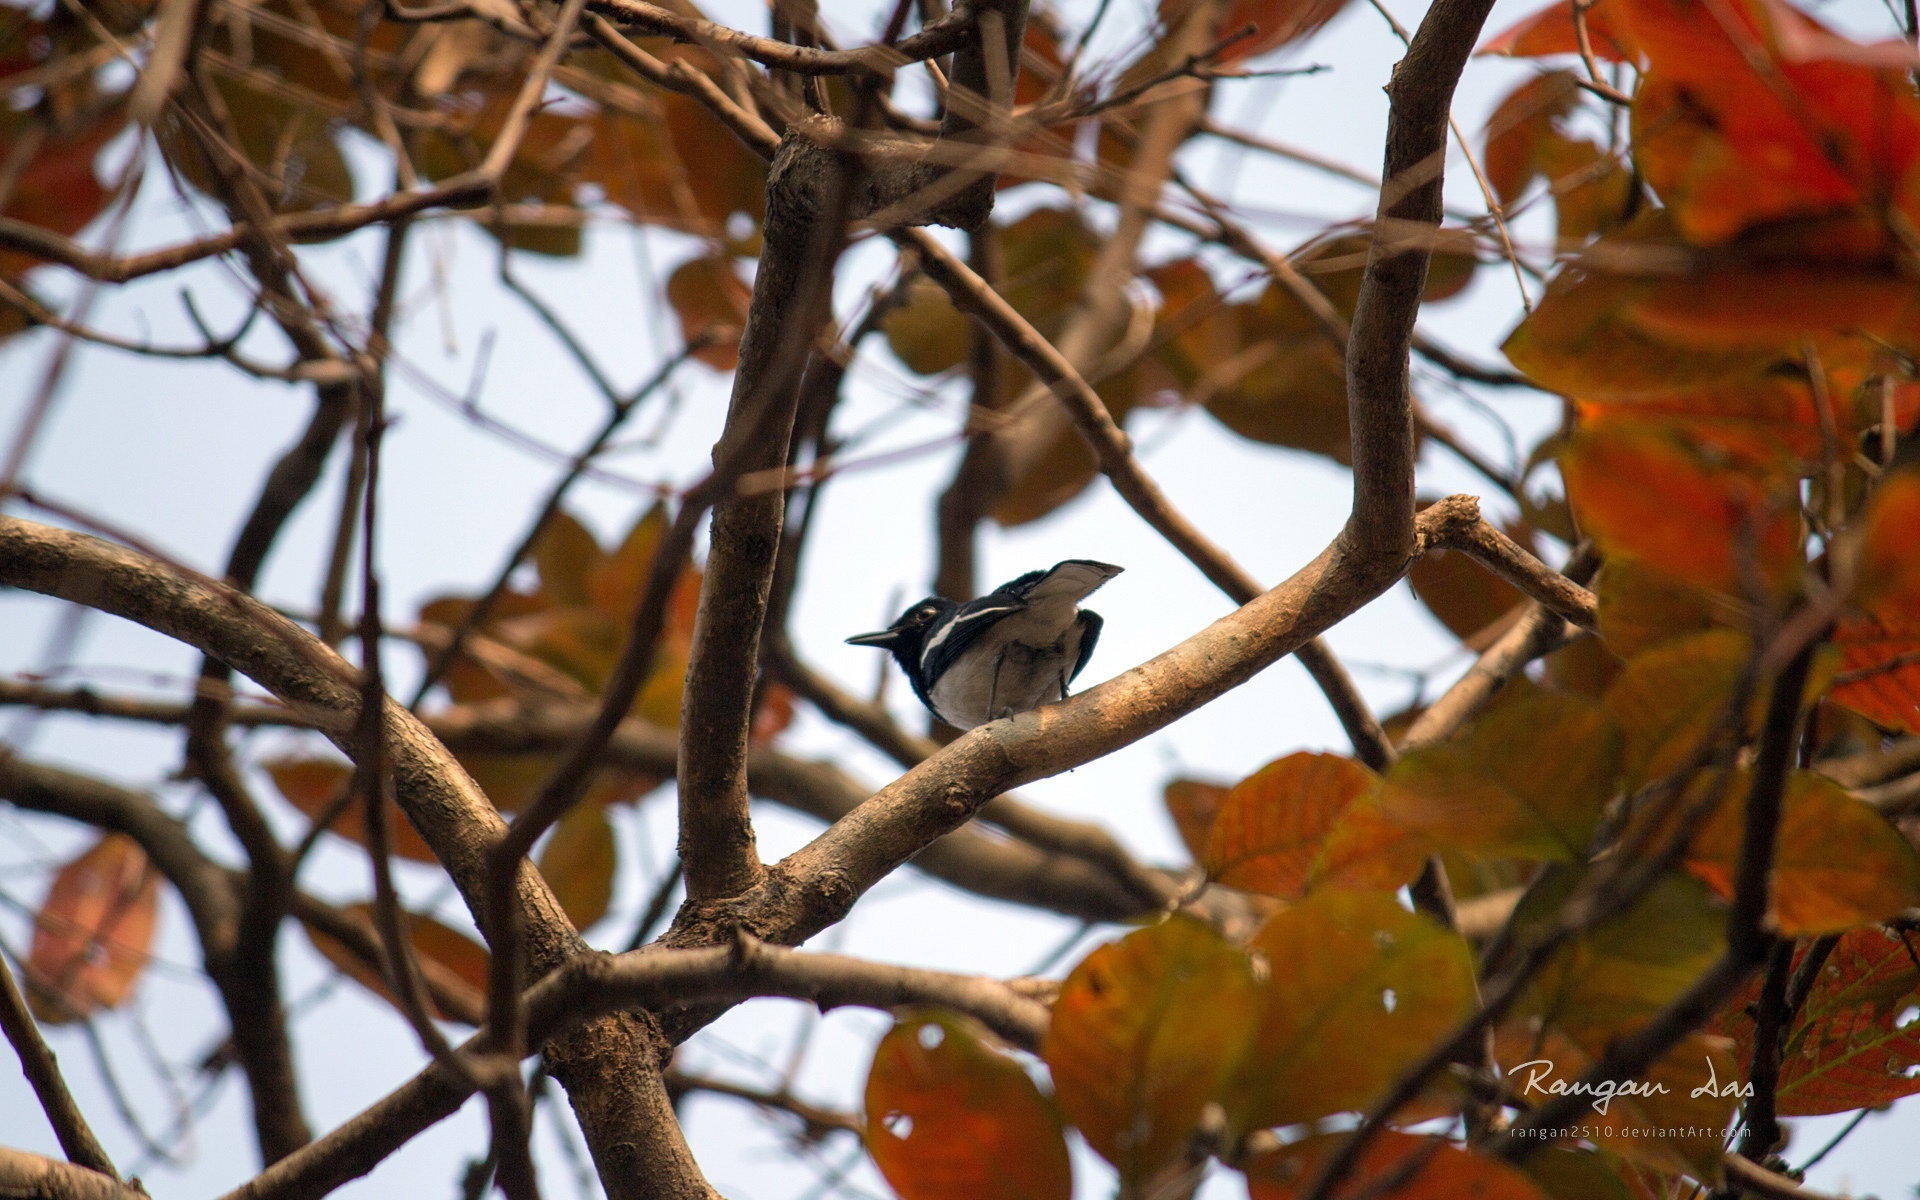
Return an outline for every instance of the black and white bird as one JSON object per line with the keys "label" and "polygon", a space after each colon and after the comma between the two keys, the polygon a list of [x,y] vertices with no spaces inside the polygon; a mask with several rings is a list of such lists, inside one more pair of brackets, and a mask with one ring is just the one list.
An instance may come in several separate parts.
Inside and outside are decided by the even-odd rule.
{"label": "black and white bird", "polygon": [[922,703],[940,719],[963,730],[1068,697],[1068,686],[1090,659],[1104,623],[1098,614],[1078,608],[1080,602],[1124,569],[1091,560],[1066,560],[1045,571],[1029,572],[966,604],[932,595],[910,606],[888,629],[847,638],[847,643],[891,650]]}

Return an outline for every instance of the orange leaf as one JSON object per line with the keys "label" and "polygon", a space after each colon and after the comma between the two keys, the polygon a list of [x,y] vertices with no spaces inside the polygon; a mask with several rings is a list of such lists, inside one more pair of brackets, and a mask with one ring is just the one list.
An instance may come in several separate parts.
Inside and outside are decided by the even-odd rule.
{"label": "orange leaf", "polygon": [[[1311,34],[1325,24],[1344,7],[1346,0],[1231,0],[1219,7],[1213,28],[1215,39],[1230,36],[1249,26],[1254,32],[1224,48],[1213,60],[1222,64],[1235,62],[1267,52]],[[1196,0],[1158,0],[1161,22],[1170,30],[1178,28],[1197,7]]]}
{"label": "orange leaf", "polygon": [[613,894],[617,855],[617,841],[603,806],[583,800],[563,816],[536,860],[540,871],[551,886],[569,921],[578,929],[583,931],[604,917]]}
{"label": "orange leaf", "polygon": [[1435,849],[1422,834],[1381,811],[1377,792],[1350,805],[1340,816],[1310,872],[1309,887],[1316,888],[1334,887],[1393,891],[1413,881]]}
{"label": "orange leaf", "polygon": [[[19,169],[0,203],[0,214],[63,236],[77,235],[103,211],[111,195],[95,174],[94,162],[103,147],[124,128],[124,109],[117,106],[85,127],[55,134],[27,112],[0,111],[0,144],[18,147],[29,146],[36,135],[45,139]],[[15,277],[42,261],[32,254],[0,249],[0,276]],[[28,22],[16,9],[8,9],[7,22]]]}
{"label": "orange leaf", "polygon": [[1217,882],[1233,887],[1291,899],[1305,894],[1308,871],[1342,811],[1372,787],[1376,777],[1368,768],[1341,755],[1300,752],[1275,761],[1231,788],[1214,819],[1202,863]]}
{"label": "orange leaf", "polygon": [[[435,1006],[435,1013],[442,1020],[463,1020],[461,1013],[472,1014],[484,1012],[490,958],[485,948],[471,938],[431,918],[407,912],[403,923],[423,979],[429,986],[429,1000],[436,992],[459,999],[458,1005]],[[312,922],[302,922],[310,942],[323,957],[363,987],[400,1008],[382,972]],[[366,937],[380,944],[371,907],[368,903],[344,907],[341,914],[363,927]]]}
{"label": "orange leaf", "polygon": [[66,1023],[121,1004],[130,996],[147,962],[157,923],[159,875],[137,843],[122,834],[107,834],[57,872],[34,920],[33,936],[25,965],[33,986],[28,991],[37,1018],[48,1023]]}
{"label": "orange leaf", "polygon": [[[1383,1200],[1453,1200],[1467,1195],[1479,1200],[1546,1200],[1545,1194],[1525,1175],[1502,1162],[1477,1155],[1445,1141],[1389,1129],[1376,1133],[1351,1172],[1341,1178],[1341,1194],[1370,1196]],[[1250,1200],[1297,1200],[1330,1157],[1341,1148],[1348,1134],[1317,1134],[1259,1154],[1246,1167]]]}
{"label": "orange leaf", "polygon": [[1258,1024],[1233,1084],[1229,1117],[1239,1131],[1312,1120],[1340,1111],[1361,1111],[1473,1008],[1475,989],[1471,951],[1459,935],[1404,909],[1386,893],[1322,890],[1270,918],[1249,946],[1269,964]]}
{"label": "orange leaf", "polygon": [[1889,474],[1880,480],[1861,519],[1860,556],[1857,572],[1856,599],[1870,610],[1892,616],[1895,611],[1920,617],[1920,556],[1913,551],[1920,545],[1920,471],[1909,469]]}
{"label": "orange leaf", "polygon": [[[313,822],[325,818],[345,795],[353,773],[351,765],[334,759],[280,759],[260,763],[284,798]],[[387,802],[387,824],[391,853],[412,861],[434,863],[439,860],[396,803]],[[329,832],[364,846],[366,842],[364,799],[360,798],[347,802],[329,826]]]}
{"label": "orange leaf", "polygon": [[1094,1149],[1118,1168],[1125,1188],[1150,1195],[1155,1178],[1183,1163],[1187,1143],[1198,1127],[1203,1109],[1218,1097],[1251,1033],[1258,1003],[1251,964],[1245,954],[1198,921],[1179,915],[1093,950],[1064,981],[1042,1049],[1062,1109]]}
{"label": "orange leaf", "polygon": [[1780,0],[1727,0],[1712,5],[1679,0],[1607,0],[1609,19],[1624,25],[1650,64],[1633,104],[1633,142],[1643,171],[1689,239],[1705,244],[1723,242],[1748,228],[1781,218],[1884,205],[1889,197],[1905,208],[1916,199],[1904,192],[1920,159],[1920,108],[1903,67],[1873,66],[1841,60],[1867,48],[1845,41]]}
{"label": "orange leaf", "polygon": [[1609,424],[1576,434],[1559,456],[1569,498],[1584,530],[1607,552],[1628,555],[1680,581],[1746,596],[1757,585],[1778,593],[1796,584],[1803,561],[1798,504],[1791,483],[1715,464],[1680,441],[1657,432]]}
{"label": "orange leaf", "polygon": [[1205,857],[1214,821],[1230,789],[1225,785],[1189,779],[1169,781],[1164,790],[1164,803],[1182,841],[1196,862]]}
{"label": "orange leaf", "polygon": [[[1475,53],[1481,55],[1501,54],[1516,57],[1539,57],[1580,53],[1574,0],[1560,0],[1556,4],[1517,23],[1486,42]],[[1629,31],[1611,18],[1612,8],[1602,0],[1588,8],[1584,17],[1589,47],[1596,59],[1613,62],[1636,62],[1640,56]]]}
{"label": "orange leaf", "polygon": [[644,590],[651,567],[670,525],[670,519],[663,502],[655,502],[641,515],[612,554],[604,556],[586,580],[589,603],[619,623],[629,622]]}
{"label": "orange leaf", "polygon": [[1632,321],[1630,303],[1644,292],[1672,279],[1672,259],[1686,254],[1663,211],[1643,215],[1617,233],[1601,239],[1557,274],[1532,312],[1501,346],[1510,361],[1543,388],[1588,401],[1658,396],[1758,373],[1778,355],[1775,348],[1730,347],[1709,343],[1682,344],[1659,337]]}
{"label": "orange leaf", "polygon": [[[1769,917],[1783,936],[1803,937],[1836,932],[1886,920],[1920,903],[1920,856],[1879,812],[1821,775],[1802,771],[1791,775],[1782,802]],[[1686,856],[1686,867],[1721,895],[1730,899],[1745,825],[1745,803],[1751,781],[1744,768],[1705,779],[1691,791],[1700,796],[1708,786],[1722,791],[1721,800],[1694,837]]]}
{"label": "orange leaf", "polygon": [[865,1090],[867,1148],[889,1183],[904,1200],[1063,1200],[1072,1196],[1071,1169],[1059,1114],[1016,1059],[998,1049],[992,1035],[971,1018],[939,1011],[912,1010],[905,1013],[877,1046]]}
{"label": "orange leaf", "polygon": [[1542,173],[1542,149],[1548,139],[1556,134],[1559,121],[1573,111],[1581,98],[1577,77],[1568,71],[1552,71],[1523,82],[1503,99],[1488,119],[1482,168],[1500,201],[1509,206],[1519,199],[1528,184]]}
{"label": "orange leaf", "polygon": [[1624,661],[1662,642],[1717,627],[1736,624],[1741,618],[1738,605],[1716,594],[1683,585],[1630,558],[1618,558],[1604,564],[1593,585],[1598,601],[1598,633],[1609,649]]}
{"label": "orange leaf", "polygon": [[792,723],[798,705],[793,691],[780,683],[769,683],[759,690],[749,734],[749,743],[756,746],[769,744]]}
{"label": "orange leaf", "polygon": [[737,275],[730,258],[705,256],[687,260],[669,276],[665,291],[678,319],[683,338],[690,344],[702,339],[706,343],[693,356],[718,371],[732,371],[738,366],[740,338],[751,297],[751,288]]}

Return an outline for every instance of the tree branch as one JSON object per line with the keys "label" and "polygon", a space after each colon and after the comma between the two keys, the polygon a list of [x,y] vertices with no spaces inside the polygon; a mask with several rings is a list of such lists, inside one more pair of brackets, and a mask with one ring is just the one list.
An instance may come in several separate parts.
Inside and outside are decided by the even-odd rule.
{"label": "tree branch", "polygon": [[[323,732],[350,756],[357,750],[351,729],[360,705],[356,673],[326,646],[249,596],[88,536],[0,515],[0,581],[122,616],[216,656],[302,711],[313,713]],[[555,1074],[567,1088],[609,1192],[616,1200],[643,1195],[710,1196],[675,1122],[658,1067],[665,1050],[656,1031],[640,1020],[616,1015],[582,1028],[546,1049]],[[410,713],[388,700],[385,727],[398,802],[447,869],[484,931],[488,851],[504,833],[498,814],[456,760]],[[515,874],[514,893],[527,934],[529,963],[539,972],[550,970],[585,948],[543,880],[525,865]]]}
{"label": "tree branch", "polygon": [[0,957],[0,1028],[12,1046],[64,1153],[75,1166],[99,1173],[111,1181],[120,1178],[110,1158],[100,1144],[67,1087],[56,1056],[45,1041],[4,957]]}
{"label": "tree branch", "polygon": [[0,1147],[0,1195],[28,1200],[148,1200],[147,1193],[135,1186],[120,1182],[113,1176],[12,1148]]}

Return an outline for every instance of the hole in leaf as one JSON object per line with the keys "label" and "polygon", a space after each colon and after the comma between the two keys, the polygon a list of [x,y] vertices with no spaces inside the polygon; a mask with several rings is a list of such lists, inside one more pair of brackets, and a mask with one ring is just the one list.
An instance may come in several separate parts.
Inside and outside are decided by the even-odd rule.
{"label": "hole in leaf", "polygon": [[912,1135],[913,1121],[910,1115],[896,1110],[885,1115],[882,1119],[881,1124],[888,1133],[897,1138],[904,1140]]}
{"label": "hole in leaf", "polygon": [[1397,1007],[1397,996],[1394,989],[1389,988],[1382,991],[1382,1001],[1385,1011],[1389,1013],[1395,1012]]}
{"label": "hole in leaf", "polygon": [[944,1042],[945,1032],[940,1026],[933,1024],[928,1024],[921,1027],[917,1033],[917,1041],[923,1049],[931,1051],[936,1049]]}

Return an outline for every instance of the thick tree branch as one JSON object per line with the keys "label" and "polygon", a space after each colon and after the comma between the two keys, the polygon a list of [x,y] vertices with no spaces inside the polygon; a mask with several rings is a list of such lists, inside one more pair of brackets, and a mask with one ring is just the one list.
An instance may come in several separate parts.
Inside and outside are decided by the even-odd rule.
{"label": "thick tree branch", "polygon": [[113,1176],[12,1148],[0,1147],[0,1195],[28,1200],[148,1200],[147,1193],[135,1186],[120,1182]]}
{"label": "thick tree branch", "polygon": [[[567,1039],[569,1028],[593,1015],[633,1007],[667,1008],[685,1004],[729,1004],[760,996],[792,997],[828,1007],[854,1005],[888,1008],[904,1004],[939,1004],[970,1013],[1019,1046],[1036,1047],[1047,1020],[1046,1009],[999,980],[874,963],[844,956],[798,952],[748,941],[730,945],[678,951],[644,950],[617,956],[585,954],[536,985],[524,997],[533,1039]],[[473,1082],[436,1062],[337,1129],[291,1155],[220,1200],[312,1200],[365,1173],[421,1131],[456,1111],[473,1090]],[[485,1032],[460,1047],[463,1054],[484,1054],[498,1049]]]}
{"label": "thick tree branch", "polygon": [[[1131,440],[1066,353],[1039,333],[997,290],[924,231],[907,229],[895,238],[915,250],[928,277],[941,284],[957,307],[979,321],[1057,398],[1076,430],[1092,449],[1101,472],[1136,513],[1237,604],[1245,605],[1265,589],[1228,554],[1187,520],[1133,456]],[[1392,760],[1392,748],[1373,715],[1330,651],[1312,638],[1299,649],[1302,660],[1330,699],[1360,757],[1379,770]],[[974,446],[967,459],[998,462],[1004,452]]]}
{"label": "thick tree branch", "polygon": [[[326,646],[252,598],[94,538],[10,517],[0,517],[0,582],[87,605],[147,626],[217,657],[324,724],[321,729],[349,756],[357,751],[351,733],[359,702],[357,674]],[[623,1016],[607,1018],[575,1031],[546,1050],[555,1075],[567,1088],[607,1187],[615,1198],[652,1194],[706,1196],[708,1190],[682,1140],[657,1068],[665,1049],[647,1023]],[[488,850],[503,836],[501,818],[456,760],[412,715],[389,699],[384,723],[398,802],[440,859],[489,937],[484,917]],[[542,879],[525,865],[515,876],[514,893],[527,934],[528,961],[539,972],[549,971],[585,948]]]}

